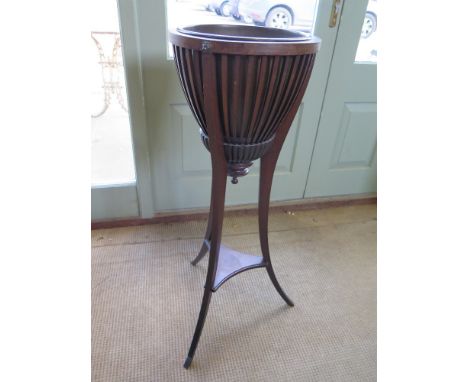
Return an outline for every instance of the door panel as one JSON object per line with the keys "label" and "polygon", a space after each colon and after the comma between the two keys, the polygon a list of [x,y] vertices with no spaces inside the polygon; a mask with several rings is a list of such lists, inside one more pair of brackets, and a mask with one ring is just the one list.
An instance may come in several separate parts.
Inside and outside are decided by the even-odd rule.
{"label": "door panel", "polygon": [[[170,171],[164,183],[158,185],[159,196],[164,195],[164,204],[167,209],[188,208],[200,207],[209,205],[211,181],[211,161],[209,153],[201,142],[199,134],[199,127],[188,105],[184,103],[171,105],[172,124],[170,129],[171,155]],[[308,159],[300,160],[301,151],[307,154],[308,150],[307,145],[299,144],[300,126],[303,105],[301,105],[289,133],[278,161],[275,177],[277,178],[276,197],[280,199],[288,198],[302,198],[308,167]],[[259,174],[259,161],[255,161],[248,176],[239,179],[239,184],[235,185],[228,183],[227,200],[232,204],[238,204],[251,203],[257,201]]]}
{"label": "door panel", "polygon": [[360,38],[361,28],[366,10],[367,0],[345,1],[342,12],[342,19],[340,24],[322,111],[309,174],[305,197],[311,197],[366,193],[376,192],[376,158],[377,142],[376,77],[377,65],[373,63],[354,62]]}
{"label": "door panel", "polygon": [[[175,132],[174,139],[176,151],[181,154],[180,163],[181,170],[180,176],[211,176],[211,161],[209,153],[204,146],[196,144],[200,140],[199,127],[188,105],[183,103],[182,105],[172,105],[173,119],[173,131]],[[293,122],[279,158],[277,166],[278,174],[288,174],[294,172],[294,159],[297,155],[296,151],[298,146],[299,126],[300,117],[302,113],[303,104],[302,104],[294,121]],[[258,174],[258,161],[255,161],[253,166],[249,174]],[[180,146],[176,147],[179,140]]]}
{"label": "door panel", "polygon": [[374,161],[375,153],[376,133],[375,129],[376,119],[376,103],[345,103],[334,149],[332,153],[332,160],[331,169],[352,169],[367,168],[371,167]]}

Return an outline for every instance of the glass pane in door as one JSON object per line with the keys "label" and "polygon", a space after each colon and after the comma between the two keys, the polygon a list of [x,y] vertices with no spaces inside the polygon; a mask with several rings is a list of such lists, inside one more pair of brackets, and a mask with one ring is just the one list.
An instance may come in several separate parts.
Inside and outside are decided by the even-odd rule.
{"label": "glass pane in door", "polygon": [[378,9],[377,11],[378,0],[369,0],[361,32],[361,35],[355,59],[356,62],[366,62],[377,63],[377,21]]}
{"label": "glass pane in door", "polygon": [[90,43],[93,55],[92,70],[91,127],[92,153],[92,185],[97,186],[135,182],[135,171],[127,99],[126,87],[123,63],[117,6],[116,0],[101,0],[94,3],[91,18],[91,28]]}
{"label": "glass pane in door", "polygon": [[[177,27],[198,24],[243,24],[312,32],[315,24],[318,0],[273,0],[269,1],[261,0],[167,0],[167,21],[169,31]],[[168,54],[172,58],[172,50],[168,42]]]}

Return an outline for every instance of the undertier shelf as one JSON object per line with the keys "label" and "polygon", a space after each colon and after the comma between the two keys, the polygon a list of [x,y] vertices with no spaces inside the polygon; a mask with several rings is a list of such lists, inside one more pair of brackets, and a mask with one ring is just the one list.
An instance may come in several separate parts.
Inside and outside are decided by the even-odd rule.
{"label": "undertier shelf", "polygon": [[239,252],[227,247],[221,245],[220,248],[216,273],[214,286],[211,290],[216,291],[222,284],[235,275],[249,269],[264,267],[267,265],[263,261],[263,257],[251,255]]}

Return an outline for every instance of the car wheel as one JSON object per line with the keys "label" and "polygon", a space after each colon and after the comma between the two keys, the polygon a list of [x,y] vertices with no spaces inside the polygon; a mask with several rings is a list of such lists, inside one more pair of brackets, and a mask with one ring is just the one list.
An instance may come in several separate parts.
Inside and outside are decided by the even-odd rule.
{"label": "car wheel", "polygon": [[377,19],[375,14],[368,12],[367,12],[365,16],[365,17],[361,33],[361,38],[365,39],[371,36],[375,31],[377,27]]}
{"label": "car wheel", "polygon": [[221,15],[225,17],[229,17],[231,14],[232,9],[232,5],[228,2],[230,1],[224,1],[226,2],[222,3],[219,9]]}
{"label": "car wheel", "polygon": [[293,17],[291,13],[287,8],[281,7],[273,7],[269,12],[266,19],[265,25],[271,28],[288,29],[292,23]]}

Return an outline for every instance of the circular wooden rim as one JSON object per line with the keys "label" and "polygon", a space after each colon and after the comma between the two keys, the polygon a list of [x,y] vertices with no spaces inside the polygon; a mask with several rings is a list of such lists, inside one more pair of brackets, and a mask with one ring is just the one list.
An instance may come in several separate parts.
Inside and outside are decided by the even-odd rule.
{"label": "circular wooden rim", "polygon": [[[195,25],[175,28],[178,32],[198,37],[220,40],[249,41],[260,42],[260,41],[269,42],[288,42],[305,41],[309,39],[308,34],[298,31],[293,31],[285,29],[262,27],[248,25],[226,24],[201,24]],[[222,29],[222,34],[216,33],[220,28]]]}
{"label": "circular wooden rim", "polygon": [[[296,37],[251,37],[246,34],[237,36],[228,34],[224,35],[220,33],[204,33],[195,31],[196,25],[183,28],[178,28],[169,32],[169,39],[172,44],[185,48],[215,53],[230,54],[255,55],[292,55],[311,54],[317,52],[320,46],[320,38],[300,32],[293,32]],[[253,30],[251,28],[272,29],[268,28],[239,25],[236,25],[237,29]],[[232,25],[226,24],[216,25],[216,28],[225,28],[232,29]]]}

